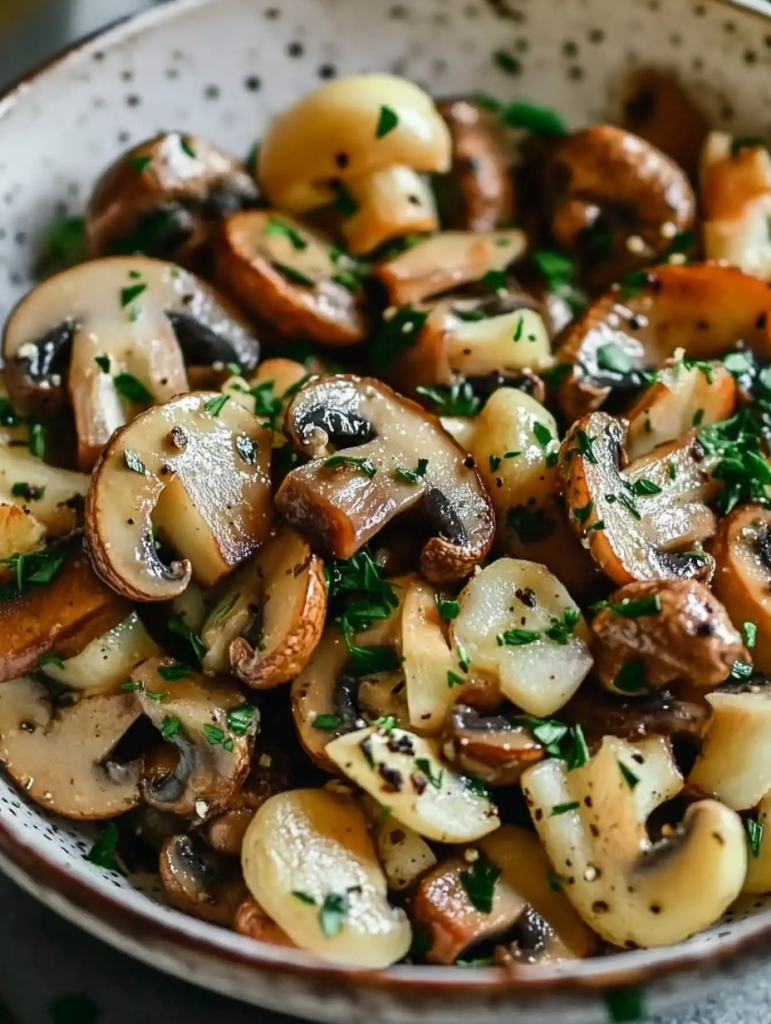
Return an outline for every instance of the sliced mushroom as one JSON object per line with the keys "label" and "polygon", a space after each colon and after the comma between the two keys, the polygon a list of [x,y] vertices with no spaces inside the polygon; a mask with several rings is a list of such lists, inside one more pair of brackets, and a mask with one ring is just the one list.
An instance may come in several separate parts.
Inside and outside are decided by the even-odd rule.
{"label": "sliced mushroom", "polygon": [[203,641],[208,649],[203,663],[207,672],[232,672],[243,682],[256,689],[265,689],[290,681],[304,669],[318,644],[324,628],[327,589],[321,560],[314,555],[305,540],[287,527],[282,527],[277,534],[254,559],[237,572],[220,594],[201,631]]}
{"label": "sliced mushroom", "polygon": [[597,952],[598,938],[577,914],[564,894],[565,880],[554,872],[541,842],[536,834],[519,826],[504,825],[499,829],[484,838],[478,844],[480,852],[502,872],[497,886],[506,885],[526,901],[530,913],[538,917],[552,948],[552,958],[584,958]]}
{"label": "sliced mushroom", "polygon": [[[688,435],[643,457],[623,471],[619,468],[625,441],[625,424],[600,411],[584,417],[572,426],[561,446],[559,463],[570,520],[578,536],[588,541],[589,550],[603,571],[618,585],[653,579],[684,579],[711,575],[712,559],[693,548],[713,534],[716,524],[714,515],[704,503],[715,496],[720,486],[710,475],[718,457],[707,455],[694,435]],[[669,467],[676,465],[674,480]]]}
{"label": "sliced mushroom", "polygon": [[619,947],[654,947],[680,941],[716,922],[741,891],[747,868],[747,855],[743,824],[736,813],[711,799],[690,805],[681,827],[669,838],[653,845],[644,826],[650,811],[683,788],[666,740],[650,741],[639,748],[608,737],[587,765],[568,772],[565,762],[551,758],[530,769],[523,778],[523,788],[537,831],[555,871],[564,879],[563,890],[580,915],[601,937]]}
{"label": "sliced mushroom", "polygon": [[103,820],[124,814],[140,802],[138,764],[123,765],[111,760],[110,756],[120,740],[142,713],[132,693],[107,694],[80,699],[77,703],[56,707],[44,685],[29,678],[22,678],[0,687],[0,762],[28,798],[49,810],[69,818]]}
{"label": "sliced mushroom", "polygon": [[180,834],[168,839],[160,852],[159,869],[160,876],[168,902],[178,910],[207,922],[227,927],[232,927],[241,906],[249,894],[238,867],[232,861],[219,856],[193,836]]}
{"label": "sliced mushroom", "polygon": [[[257,550],[270,534],[272,517],[269,470],[271,451],[270,434],[244,409],[224,396],[206,392],[186,395],[147,411],[114,435],[94,471],[86,505],[86,539],[97,572],[117,591],[139,601],[168,601],[183,592],[193,577],[210,586]],[[183,558],[166,566],[156,551],[152,523]]]}
{"label": "sliced mushroom", "polygon": [[159,778],[145,777],[142,788],[144,798],[151,806],[180,815],[194,815],[203,820],[224,807],[243,782],[248,772],[256,734],[260,723],[259,710],[245,703],[240,692],[232,685],[212,680],[169,658],[155,658],[144,662],[133,671],[131,679],[138,687],[137,694],[142,710],[167,741],[179,750],[179,758],[173,770]]}
{"label": "sliced mushroom", "polygon": [[136,613],[132,612],[125,620],[92,641],[77,654],[61,662],[57,659],[47,662],[40,668],[47,677],[71,690],[83,691],[89,695],[114,691],[118,686],[129,678],[134,668],[142,661],[160,654],[160,649],[147,631]]}
{"label": "sliced mushroom", "polygon": [[[439,582],[465,577],[485,557],[492,543],[494,527],[491,505],[473,465],[437,419],[374,379],[339,376],[314,379],[297,394],[287,413],[285,433],[296,452],[314,460],[288,474],[275,498],[278,509],[290,523],[337,558],[349,558],[398,514],[418,506],[438,532],[423,547],[420,569],[429,580]],[[329,445],[346,448],[334,457]]]}
{"label": "sliced mushroom", "polygon": [[[12,505],[0,504],[0,560],[12,559],[14,555],[27,555],[40,550],[45,546],[46,531],[43,525],[29,512]],[[10,566],[0,566],[0,583],[9,583],[14,575]]]}
{"label": "sliced mushroom", "polygon": [[705,695],[712,711],[701,754],[689,776],[688,784],[739,812],[753,808],[771,791],[771,690],[768,685],[756,686],[736,688],[740,692],[718,691]]}
{"label": "sliced mushroom", "polygon": [[706,360],[723,357],[740,340],[765,362],[771,357],[771,319],[766,315],[771,309],[771,288],[757,278],[730,266],[710,263],[683,266],[663,265],[640,275],[640,283],[618,286],[588,305],[563,333],[555,357],[558,364],[568,363],[574,368],[561,379],[557,397],[565,417],[572,421],[604,404],[614,387],[640,387],[642,371],[658,368],[681,347],[691,359]]}
{"label": "sliced mushroom", "polygon": [[581,242],[599,228],[609,233],[609,243],[592,262],[590,276],[598,286],[606,286],[634,268],[648,265],[669,247],[675,234],[691,227],[696,211],[696,199],[687,177],[680,167],[654,146],[631,133],[610,125],[594,125],[575,132],[557,146],[546,167],[546,188],[551,207],[551,230],[558,247],[568,250],[580,249]]}
{"label": "sliced mushroom", "polygon": [[144,405],[164,402],[189,389],[182,354],[191,362],[234,361],[249,367],[256,365],[259,348],[242,322],[234,319],[207,285],[171,264],[139,257],[101,259],[75,267],[41,283],[19,303],[7,321],[3,341],[6,381],[15,405],[23,413],[52,414],[64,403],[66,384],[78,434],[80,468],[89,471],[115,429],[126,423]]}
{"label": "sliced mushroom", "polygon": [[70,534],[76,527],[78,520],[78,510],[84,502],[89,482],[87,475],[50,465],[31,453],[27,445],[0,444],[0,501],[29,512],[43,525],[50,536],[58,537]]}
{"label": "sliced mushroom", "polygon": [[4,683],[15,679],[35,669],[45,653],[54,653],[64,659],[76,656],[93,641],[126,619],[131,610],[130,604],[104,584],[94,572],[85,554],[65,550],[61,553],[65,563],[46,585],[31,586],[13,600],[0,602],[0,682]]}
{"label": "sliced mushroom", "polygon": [[723,603],[735,627],[741,630],[746,622],[756,626],[755,646],[752,651],[752,659],[757,670],[766,673],[771,672],[771,511],[759,505],[752,504],[738,507],[720,522],[712,547],[712,551],[716,566],[714,585],[715,594]]}
{"label": "sliced mushroom", "polygon": [[701,196],[704,213],[703,233],[705,254],[709,259],[723,260],[766,281],[771,280],[771,243],[768,232],[768,221],[771,214],[771,156],[762,140],[744,146],[740,139],[735,143],[729,134],[713,131],[706,140],[701,165]]}
{"label": "sliced mushroom", "polygon": [[353,798],[325,790],[304,789],[273,797],[258,811],[245,837],[242,858],[245,880],[255,900],[297,946],[330,961],[371,968],[385,967],[400,960],[410,948],[411,930],[405,913],[388,905],[386,881],[367,830],[367,820]]}
{"label": "sliced mushroom", "polygon": [[598,613],[592,621],[593,647],[598,674],[604,686],[613,692],[624,694],[642,693],[678,681],[698,687],[714,687],[727,678],[735,661],[750,662],[750,656],[724,608],[705,585],[693,579],[678,580],[656,580],[629,584],[611,595],[607,606]]}
{"label": "sliced mushroom", "polygon": [[471,897],[466,885],[473,887],[475,861],[469,862],[459,857],[452,857],[443,861],[419,882],[412,909],[413,925],[425,939],[428,949],[425,955],[429,963],[452,965],[466,950],[484,941],[500,937],[514,925],[526,909],[526,900],[500,876],[493,884],[489,909],[481,909]]}
{"label": "sliced mushroom", "polygon": [[671,73],[648,67],[634,69],[626,78],[622,86],[623,127],[665,153],[692,179],[696,179],[702,146],[709,130],[707,122],[701,112]]}
{"label": "sliced mushroom", "polygon": [[445,729],[442,750],[448,762],[462,772],[493,786],[505,786],[518,784],[523,771],[547,755],[544,747],[525,726],[513,724],[503,715],[482,716],[474,709],[464,705],[458,705],[450,711]]}
{"label": "sliced mushroom", "polygon": [[[472,393],[484,397],[504,384],[528,384],[536,371],[552,367],[551,343],[544,321],[531,297],[516,293],[507,293],[483,298],[443,298],[431,307],[415,310],[409,307],[388,312],[383,329],[387,344],[376,336],[374,343],[375,363],[387,365],[388,377],[406,393],[414,394],[418,386],[452,385],[458,381],[466,381]],[[400,323],[403,336],[394,341],[393,333]]]}
{"label": "sliced mushroom", "polygon": [[439,842],[460,843],[473,841],[495,829],[501,823],[489,795],[456,773],[438,758],[436,743],[402,729],[381,727],[370,727],[340,736],[327,745],[326,754],[347,777],[381,804],[389,806],[396,821],[402,822],[424,837]]}
{"label": "sliced mushroom", "polygon": [[683,739],[699,747],[709,719],[709,707],[703,699],[698,702],[674,698],[666,693],[635,695],[623,700],[612,696],[606,691],[586,683],[560,713],[560,719],[567,723],[581,725],[590,745],[599,744],[604,736],[611,735],[632,741],[659,736],[671,739]]}
{"label": "sliced mushroom", "polygon": [[433,230],[437,225],[430,194],[417,174],[446,172],[450,165],[450,136],[430,97],[415,84],[391,75],[369,74],[337,79],[306,96],[273,121],[261,143],[258,167],[259,182],[276,207],[296,214],[338,201],[344,212],[343,229],[352,253],[368,252],[386,240],[417,230]]}
{"label": "sliced mushroom", "polygon": [[688,433],[697,419],[702,429],[727,419],[733,414],[737,402],[738,390],[732,374],[719,362],[700,362],[698,366],[688,366],[683,361],[683,350],[678,350],[673,361],[659,372],[657,380],[642,393],[631,409],[623,413],[629,424],[626,445],[627,456],[631,461],[651,452],[660,445],[674,440]]}
{"label": "sliced mushroom", "polygon": [[433,182],[443,226],[475,232],[491,231],[514,221],[515,205],[512,171],[513,154],[498,120],[478,102],[462,98],[443,100],[436,105],[449,129],[452,142],[452,165],[448,173],[435,176]]}
{"label": "sliced mushroom", "polygon": [[592,667],[593,660],[589,651],[589,632],[578,607],[558,579],[541,565],[503,557],[474,576],[462,592],[460,613],[450,626],[457,649],[464,651],[472,668],[489,673],[499,680],[501,692],[509,700],[529,714],[541,717],[551,715],[565,704],[576,691]]}
{"label": "sliced mushroom", "polygon": [[448,231],[437,233],[383,262],[376,264],[375,275],[385,287],[391,305],[401,306],[422,301],[430,297],[482,279],[490,272],[502,271],[523,254],[527,244],[526,236],[521,230],[496,231],[489,229],[482,234],[471,231]]}
{"label": "sliced mushroom", "polygon": [[237,933],[267,944],[292,948],[297,948],[295,944],[283,930],[273,921],[269,917],[253,897],[249,896],[238,909],[233,927]]}
{"label": "sliced mushroom", "polygon": [[231,290],[250,311],[287,337],[313,340],[335,346],[355,345],[363,341],[368,330],[363,310],[363,293],[340,250],[328,238],[281,214],[268,210],[243,212],[228,218],[223,225],[217,244],[217,275],[223,286]]}
{"label": "sliced mushroom", "polygon": [[86,214],[86,232],[91,256],[143,254],[169,260],[196,270],[203,263],[217,223],[229,214],[259,204],[259,192],[253,180],[241,163],[232,156],[203,139],[173,132],[162,134],[140,144],[124,154],[105,171],[94,187]]}

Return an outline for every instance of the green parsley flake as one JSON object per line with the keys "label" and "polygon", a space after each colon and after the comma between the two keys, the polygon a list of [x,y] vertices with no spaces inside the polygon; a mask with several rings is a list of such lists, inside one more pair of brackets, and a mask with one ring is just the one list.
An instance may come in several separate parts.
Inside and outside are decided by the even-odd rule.
{"label": "green parsley flake", "polygon": [[45,496],[46,487],[37,487],[25,482],[17,482],[12,485],[11,492],[11,496],[22,498],[25,502],[39,501]]}
{"label": "green parsley flake", "polygon": [[452,670],[448,670],[446,676],[448,688],[452,688],[455,686],[462,686],[465,682],[463,678]]}
{"label": "green parsley flake", "polygon": [[759,858],[761,850],[764,830],[764,825],[757,819],[751,817],[744,820],[745,828],[752,857]]}
{"label": "green parsley flake", "polygon": [[379,118],[376,130],[376,139],[382,139],[398,127],[399,121],[399,117],[393,109],[384,105],[380,109]]}
{"label": "green parsley flake", "polygon": [[629,789],[633,791],[640,782],[640,777],[635,772],[619,759],[618,758],[618,763],[621,774]]}
{"label": "green parsley flake", "polygon": [[445,621],[452,621],[457,618],[460,612],[460,601],[446,598],[441,594],[437,593],[436,598],[437,607],[440,618]]}
{"label": "green parsley flake", "polygon": [[755,647],[757,635],[757,625],[752,622],[748,621],[743,623],[742,631],[743,631],[746,646],[750,649]]}
{"label": "green parsley flake", "polygon": [[171,740],[173,736],[180,734],[181,730],[181,720],[176,717],[165,716],[161,726],[161,736],[167,742]]}
{"label": "green parsley flake", "polygon": [[610,342],[599,347],[596,354],[598,367],[617,374],[627,374],[631,372],[633,368],[632,360],[621,346],[614,342]]}
{"label": "green parsley flake", "polygon": [[51,653],[46,653],[40,660],[38,667],[41,669],[51,665],[61,670],[65,670],[65,664],[63,659],[58,655]]}
{"label": "green parsley flake", "polygon": [[108,374],[110,373],[111,365],[110,357],[106,355],[102,355],[94,357],[94,361],[103,373]]}
{"label": "green parsley flake", "polygon": [[635,986],[628,986],[621,988],[615,989],[606,993],[605,1001],[608,1017],[610,1024],[640,1024],[647,1019],[648,1015],[642,990]]}
{"label": "green parsley flake", "polygon": [[542,635],[540,631],[531,630],[519,628],[503,631],[496,636],[496,641],[498,646],[524,646],[538,641]]}
{"label": "green parsley flake", "polygon": [[348,894],[329,893],[320,908],[318,917],[321,930],[325,938],[333,938],[341,932],[344,924],[345,917],[350,905]]}
{"label": "green parsley flake", "polygon": [[218,417],[224,407],[230,398],[226,393],[222,395],[208,400],[204,404],[204,410],[206,412],[214,417]]}
{"label": "green parsley flake", "polygon": [[460,872],[460,880],[472,904],[482,913],[490,914],[492,910],[496,883],[502,873],[500,869],[481,854],[469,869]]}
{"label": "green parsley flake", "polygon": [[197,159],[197,154],[190,136],[180,136],[180,144],[181,148],[186,155],[192,159]]}
{"label": "green parsley flake", "polygon": [[335,455],[326,459],[323,464],[324,468],[333,469],[348,465],[352,466],[364,474],[371,480],[376,474],[377,469],[369,459],[365,458],[358,458],[341,455]]}
{"label": "green parsley flake", "polygon": [[314,719],[312,723],[312,727],[320,730],[331,731],[338,729],[342,724],[342,718],[336,715],[328,714],[318,714]]}
{"label": "green parsley flake", "polygon": [[559,804],[553,806],[550,813],[550,817],[559,816],[576,810],[580,807],[580,803],[577,801],[572,801]]}
{"label": "green parsley flake", "polygon": [[147,471],[145,465],[134,452],[127,450],[124,453],[124,460],[127,467],[131,470],[141,475],[147,475]]}
{"label": "green parsley flake", "polygon": [[48,444],[48,435],[46,430],[41,423],[33,423],[30,429],[28,447],[30,453],[40,459],[44,459]]}
{"label": "green parsley flake", "polygon": [[153,162],[153,156],[134,156],[129,158],[130,165],[136,169],[140,173],[144,173]]}
{"label": "green parsley flake", "polygon": [[155,400],[154,396],[148,389],[138,378],[131,374],[122,372],[113,376],[113,382],[116,390],[122,397],[139,404],[153,404]]}
{"label": "green parsley flake", "polygon": [[622,692],[631,694],[638,693],[645,688],[646,684],[645,667],[644,662],[639,659],[625,663],[618,672],[613,682],[616,689]]}
{"label": "green parsley flake", "polygon": [[567,128],[561,117],[552,109],[524,100],[519,100],[506,105],[501,112],[501,120],[507,127],[520,128],[540,136],[556,138],[567,135]]}
{"label": "green parsley flake", "polygon": [[517,58],[507,51],[502,49],[498,49],[492,53],[493,62],[502,72],[513,76],[520,75],[522,68],[521,62]]}
{"label": "green parsley flake", "polygon": [[313,278],[289,264],[277,261],[273,261],[273,265],[286,279],[292,283],[307,287],[314,287],[316,283]]}
{"label": "green parsley flake", "polygon": [[116,870],[117,866],[116,859],[117,846],[120,836],[117,825],[113,822],[109,822],[102,830],[85,859],[91,863],[106,870]]}
{"label": "green parsley flake", "polygon": [[121,289],[120,296],[121,308],[125,308],[130,305],[141,295],[147,290],[148,285],[142,282],[136,284],[127,286]]}
{"label": "green parsley flake", "polygon": [[233,734],[238,737],[242,737],[246,735],[253,724],[255,720],[255,709],[252,705],[245,705],[229,710],[226,716],[228,727]]}
{"label": "green parsley flake", "polygon": [[417,768],[426,778],[431,785],[436,789],[441,789],[443,777],[443,770],[440,770],[436,776],[433,775],[430,761],[426,758],[416,758],[415,763]]}
{"label": "green parsley flake", "polygon": [[292,225],[278,217],[272,216],[268,220],[263,232],[263,236],[277,236],[286,238],[291,244],[295,250],[301,251],[308,248],[308,243],[301,233]]}

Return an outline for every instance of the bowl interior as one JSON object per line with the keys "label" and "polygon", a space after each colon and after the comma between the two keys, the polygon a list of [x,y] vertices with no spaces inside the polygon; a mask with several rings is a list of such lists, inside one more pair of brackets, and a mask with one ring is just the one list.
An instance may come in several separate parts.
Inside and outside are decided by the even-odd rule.
{"label": "bowl interior", "polygon": [[[125,147],[164,129],[196,132],[245,156],[273,114],[326,78],[369,70],[389,70],[409,76],[439,96],[483,89],[501,98],[529,98],[558,109],[572,125],[618,116],[619,84],[630,66],[649,63],[676,71],[714,125],[744,136],[771,132],[771,25],[760,2],[740,4],[719,0],[421,0],[363,2],[352,0],[195,0],[160,8],[83,46],[0,101],[0,321],[31,285],[42,233],[55,216],[80,213],[97,173]],[[184,917],[162,905],[156,879],[101,871],[84,860],[93,830],[55,817],[30,804],[0,775],[0,845],[23,873],[24,858],[59,867],[86,891],[205,941],[212,948],[248,956],[271,954],[241,938]],[[756,900],[687,945],[694,956],[731,946],[764,928],[764,900]],[[560,976],[608,977],[616,960],[565,966]],[[622,970],[671,962],[670,950],[625,955]],[[500,49],[514,57],[504,72],[491,58]],[[436,969],[411,969],[414,977],[437,978]],[[301,963],[309,958],[289,953],[280,959]],[[490,972],[479,971],[473,984],[484,983]],[[470,972],[441,972],[461,976],[468,986]]]}

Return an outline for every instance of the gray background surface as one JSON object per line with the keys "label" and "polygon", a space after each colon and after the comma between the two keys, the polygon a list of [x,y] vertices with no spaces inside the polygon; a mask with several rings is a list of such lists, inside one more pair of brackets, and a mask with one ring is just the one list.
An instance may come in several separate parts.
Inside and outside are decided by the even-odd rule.
{"label": "gray background surface", "polygon": [[[163,975],[122,956],[58,918],[0,876],[0,1024],[160,1024],[171,1019],[191,1024],[215,1021],[231,1024],[294,1024],[289,1018],[242,1006]],[[11,32],[0,29],[0,86],[69,41],[125,14],[151,5],[151,0],[40,0],[26,19]],[[741,987],[656,1024],[771,1024],[771,968],[751,975]]]}

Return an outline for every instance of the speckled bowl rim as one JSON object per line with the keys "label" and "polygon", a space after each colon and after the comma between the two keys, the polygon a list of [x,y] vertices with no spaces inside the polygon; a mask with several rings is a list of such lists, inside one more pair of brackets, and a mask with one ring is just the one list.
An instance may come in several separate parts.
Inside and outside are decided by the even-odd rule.
{"label": "speckled bowl rim", "polygon": [[[719,936],[707,947],[679,944],[598,958],[540,966],[474,969],[402,965],[375,972],[326,962],[303,952],[245,939],[239,945],[218,941],[221,934],[232,939],[233,934],[178,913],[172,925],[154,916],[151,909],[135,908],[84,880],[75,877],[54,858],[45,857],[14,835],[0,818],[0,869],[30,894],[49,903],[58,914],[152,965],[164,968],[156,949],[166,944],[207,959],[314,980],[345,990],[383,990],[417,999],[445,998],[464,1003],[478,997],[512,993],[542,994],[598,993],[620,987],[646,985],[658,978],[714,968],[745,955],[755,961],[771,953],[771,906],[733,929],[734,935]],[[31,93],[48,72],[70,62],[75,63],[122,44],[126,38],[150,32],[158,26],[218,0],[172,0],[154,9],[120,18],[57,53],[17,78],[0,95],[0,122]],[[771,4],[764,0],[702,0],[706,4],[757,16],[771,30]]]}

